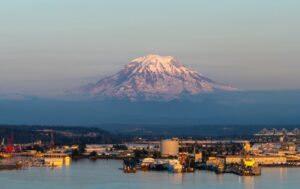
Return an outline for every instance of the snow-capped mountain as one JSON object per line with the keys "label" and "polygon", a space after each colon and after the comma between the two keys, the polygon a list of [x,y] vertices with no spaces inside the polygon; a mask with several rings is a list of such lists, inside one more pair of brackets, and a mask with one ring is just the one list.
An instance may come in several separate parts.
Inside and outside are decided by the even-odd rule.
{"label": "snow-capped mountain", "polygon": [[126,65],[117,73],[111,76],[106,77],[100,80],[96,83],[89,84],[78,89],[77,92],[97,97],[110,98],[127,99],[136,100],[140,99],[145,100],[169,100],[178,98],[182,95],[194,95],[199,93],[219,91],[230,91],[237,90],[236,88],[226,85],[219,84],[204,76],[196,71],[190,69],[181,64],[171,56],[148,55],[142,57],[136,58]]}

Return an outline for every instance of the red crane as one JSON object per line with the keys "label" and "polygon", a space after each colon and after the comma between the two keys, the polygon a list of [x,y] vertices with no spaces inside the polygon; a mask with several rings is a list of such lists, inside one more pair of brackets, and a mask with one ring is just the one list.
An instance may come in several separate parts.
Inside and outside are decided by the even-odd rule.
{"label": "red crane", "polygon": [[12,130],[10,138],[8,141],[8,144],[4,149],[5,152],[8,153],[13,153],[15,151],[14,144],[14,135]]}

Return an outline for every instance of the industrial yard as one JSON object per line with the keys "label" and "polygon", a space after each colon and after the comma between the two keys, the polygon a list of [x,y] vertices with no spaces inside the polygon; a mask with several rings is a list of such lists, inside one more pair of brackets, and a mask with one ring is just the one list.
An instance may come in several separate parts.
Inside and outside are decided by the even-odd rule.
{"label": "industrial yard", "polygon": [[250,140],[201,140],[174,138],[153,140],[138,138],[134,141],[114,144],[87,144],[57,145],[55,139],[55,131],[49,131],[50,141],[46,143],[39,141],[34,143],[20,144],[14,144],[12,135],[6,141],[2,142],[0,156],[0,170],[25,169],[31,167],[47,167],[52,168],[66,166],[70,165],[72,161],[77,161],[81,159],[89,159],[92,161],[99,159],[123,159],[123,165],[120,165],[125,173],[134,173],[138,171],[164,171],[172,173],[191,172],[202,170],[212,171],[218,174],[231,173],[243,176],[260,176],[262,167],[300,167],[299,130],[287,131],[286,129],[278,130],[267,130],[265,129],[255,134]]}

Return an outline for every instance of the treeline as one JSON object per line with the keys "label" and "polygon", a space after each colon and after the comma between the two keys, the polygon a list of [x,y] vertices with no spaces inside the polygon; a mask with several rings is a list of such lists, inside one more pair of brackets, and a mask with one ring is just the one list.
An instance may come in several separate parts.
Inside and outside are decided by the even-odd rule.
{"label": "treeline", "polygon": [[140,125],[113,125],[109,127],[115,128],[115,132],[126,137],[130,136],[146,138],[164,138],[177,137],[186,138],[191,137],[195,139],[207,139],[211,138],[216,139],[239,139],[252,138],[254,134],[260,131],[265,128],[269,130],[273,128],[280,130],[284,128],[290,131],[296,128],[300,129],[300,125],[294,124],[286,125],[288,124],[260,124],[262,125],[254,124],[197,124],[193,125],[187,124],[188,125],[180,124],[175,124],[171,125],[166,124],[146,125],[138,124]]}
{"label": "treeline", "polygon": [[96,143],[101,144],[112,144],[120,142],[120,138],[116,135],[97,127],[77,127],[55,126],[41,126],[19,125],[0,125],[0,137],[1,141],[7,144],[11,143],[18,144],[32,143],[41,141],[44,144],[50,144],[52,140],[56,145],[84,144],[92,144]]}

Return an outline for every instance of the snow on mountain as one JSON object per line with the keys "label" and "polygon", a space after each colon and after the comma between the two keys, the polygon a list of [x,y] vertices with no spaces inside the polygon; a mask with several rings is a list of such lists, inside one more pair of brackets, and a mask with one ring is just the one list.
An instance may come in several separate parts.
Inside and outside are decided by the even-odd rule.
{"label": "snow on mountain", "polygon": [[169,100],[178,98],[182,95],[193,95],[201,93],[219,91],[233,91],[238,89],[227,85],[219,84],[215,82],[194,70],[188,68],[181,64],[171,56],[151,55],[136,58],[126,65],[117,73],[111,76],[106,77],[100,80],[96,83],[92,83],[82,87],[77,90],[79,93],[96,97],[107,98],[129,99],[134,100]]}

